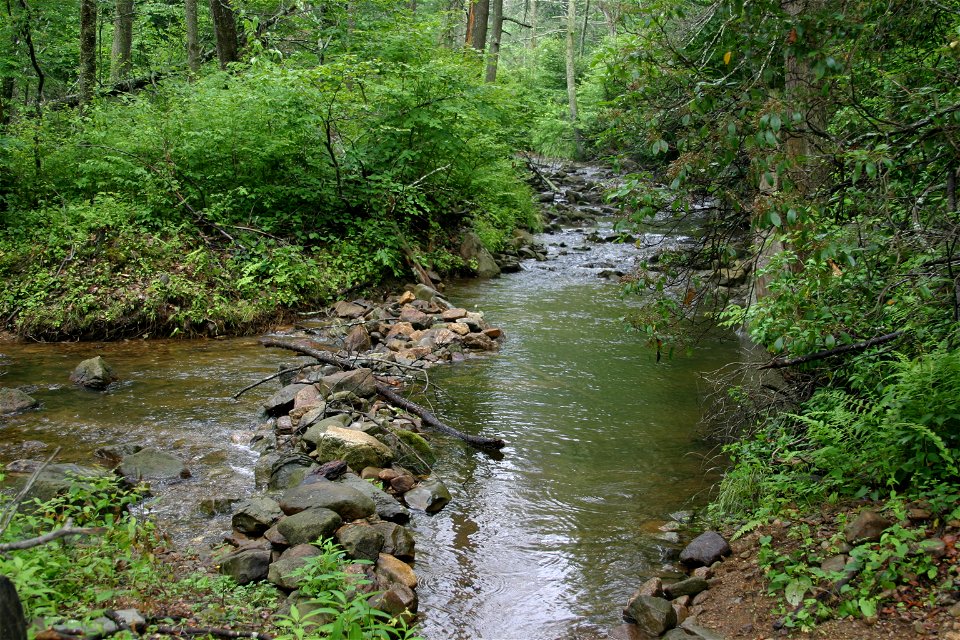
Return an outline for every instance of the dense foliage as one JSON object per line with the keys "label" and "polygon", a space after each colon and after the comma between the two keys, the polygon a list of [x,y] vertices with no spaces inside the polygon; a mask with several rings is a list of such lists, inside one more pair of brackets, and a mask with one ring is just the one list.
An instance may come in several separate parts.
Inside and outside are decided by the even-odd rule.
{"label": "dense foliage", "polygon": [[[598,150],[643,167],[618,190],[626,215],[639,225],[654,217],[695,225],[698,250],[638,279],[633,288],[655,294],[639,325],[657,345],[678,339],[678,333],[703,314],[746,333],[782,369],[764,374],[751,364],[728,392],[741,417],[727,450],[734,461],[714,506],[716,515],[755,525],[785,510],[807,510],[852,499],[890,500],[891,511],[902,510],[904,497],[935,506],[935,516],[950,519],[960,475],[956,399],[960,392],[959,219],[956,198],[960,145],[960,3],[887,3],[743,2],[723,0],[708,5],[680,2],[648,4],[631,12],[626,31],[598,55],[592,80],[605,97],[593,126]],[[835,614],[869,614],[891,582],[888,577],[864,584]],[[730,268],[755,271],[747,304],[731,305],[716,284]],[[778,586],[795,605],[817,581],[781,557]],[[895,576],[917,575],[891,552],[875,565]],[[889,549],[907,548],[908,536],[893,533]]]}
{"label": "dense foliage", "polygon": [[[190,83],[185,76],[168,76],[132,96],[100,98],[80,109],[20,111],[0,134],[5,151],[0,162],[0,278],[9,283],[0,302],[0,316],[19,333],[36,337],[78,336],[107,337],[152,333],[248,331],[285,309],[324,302],[343,292],[377,283],[386,276],[409,277],[412,263],[442,271],[465,267],[450,251],[464,228],[475,228],[490,249],[496,249],[513,227],[536,225],[529,196],[511,157],[523,140],[518,114],[530,109],[521,96],[481,81],[475,62],[456,51],[435,47],[438,21],[372,5],[362,21],[336,22],[337,29],[308,12],[249,43],[247,61],[234,63],[226,73],[210,66]],[[296,44],[301,37],[327,39],[323,52],[298,50]],[[62,18],[56,9],[33,7],[33,12]],[[34,29],[34,39],[49,35]]]}
{"label": "dense foliage", "polygon": [[[68,525],[89,531],[90,535],[62,538],[39,546],[0,553],[0,572],[13,580],[28,619],[43,621],[30,629],[31,636],[47,625],[94,629],[107,610],[126,608],[132,601],[148,617],[148,626],[176,628],[171,612],[183,612],[188,626],[233,627],[250,632],[256,630],[271,634],[278,640],[311,640],[415,638],[415,631],[401,619],[395,619],[369,605],[370,594],[359,590],[366,582],[344,571],[348,561],[343,550],[329,539],[316,542],[322,552],[299,570],[303,580],[301,612],[294,605],[288,614],[278,613],[283,595],[268,583],[237,585],[231,578],[178,566],[177,558],[151,520],[134,515],[145,495],[124,489],[118,477],[79,478],[69,492],[45,501],[31,500],[19,505],[0,493],[0,543],[17,542],[33,538]],[[136,637],[128,631],[110,635],[119,639]]]}

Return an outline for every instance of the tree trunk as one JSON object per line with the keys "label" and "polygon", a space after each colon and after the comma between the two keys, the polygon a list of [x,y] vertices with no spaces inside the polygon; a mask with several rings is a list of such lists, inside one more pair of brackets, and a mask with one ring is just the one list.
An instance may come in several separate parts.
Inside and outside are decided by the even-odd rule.
{"label": "tree trunk", "polygon": [[96,0],[81,0],[80,9],[80,65],[79,84],[80,104],[84,105],[92,101],[96,79],[96,39],[97,11]]}
{"label": "tree trunk", "polygon": [[491,15],[492,28],[489,51],[488,55],[485,81],[489,83],[494,83],[496,79],[500,47],[503,28],[503,0],[492,0],[492,17]]}
{"label": "tree trunk", "polygon": [[578,114],[576,90],[575,59],[575,37],[576,23],[575,0],[568,0],[566,28],[566,81],[568,97],[569,113],[576,149],[576,158],[582,157],[583,153],[578,124]]}
{"label": "tree trunk", "polygon": [[15,84],[15,79],[12,77],[5,77],[0,84],[0,129],[9,124],[13,110],[13,99]]}
{"label": "tree trunk", "polygon": [[534,51],[537,47],[537,32],[538,24],[537,20],[538,6],[538,0],[530,0],[530,18],[529,18],[531,27],[530,31],[531,33],[529,43],[529,48]]}
{"label": "tree trunk", "polygon": [[198,73],[200,66],[199,33],[198,24],[198,15],[197,0],[185,0],[184,4],[185,10],[186,43],[188,66],[192,74]]}
{"label": "tree trunk", "polygon": [[609,35],[612,37],[616,37],[618,30],[618,24],[620,12],[620,6],[617,0],[599,2],[600,9],[604,16]]}
{"label": "tree trunk", "polygon": [[490,0],[473,0],[470,5],[467,23],[467,30],[465,40],[467,45],[478,51],[484,51],[486,44],[489,14],[489,4]]}
{"label": "tree trunk", "polygon": [[235,15],[230,0],[209,0],[211,15],[214,27],[217,55],[221,69],[226,69],[228,64],[239,60],[238,34]]}
{"label": "tree trunk", "polygon": [[0,637],[4,640],[27,640],[26,623],[22,607],[15,588],[12,583],[6,576],[0,575]]}
{"label": "tree trunk", "polygon": [[114,29],[111,53],[111,84],[115,84],[128,76],[131,70],[132,64],[131,56],[133,29],[134,7],[134,0],[116,0],[116,13],[114,23]]}

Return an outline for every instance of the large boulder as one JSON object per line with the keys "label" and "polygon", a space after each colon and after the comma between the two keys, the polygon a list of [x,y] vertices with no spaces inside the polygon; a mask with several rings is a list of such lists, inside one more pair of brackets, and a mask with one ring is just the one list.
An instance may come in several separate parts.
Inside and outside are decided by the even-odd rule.
{"label": "large boulder", "polygon": [[415,557],[415,540],[413,536],[407,528],[398,524],[391,522],[378,522],[371,526],[381,533],[384,539],[382,552],[404,560],[413,560]]}
{"label": "large boulder", "polygon": [[434,513],[442,510],[451,499],[451,495],[443,482],[436,478],[428,478],[419,485],[408,492],[403,496],[409,507],[430,513]]}
{"label": "large boulder", "polygon": [[93,488],[92,484],[84,480],[90,478],[100,478],[112,475],[110,471],[95,467],[87,467],[69,463],[47,465],[41,470],[35,479],[27,494],[25,499],[31,499],[35,498],[44,501],[50,500],[58,495],[66,493],[73,487],[78,485]]}
{"label": "large boulder", "polygon": [[257,548],[245,548],[232,552],[223,558],[220,563],[220,573],[232,577],[240,585],[267,579],[271,556],[271,552],[265,549]]}
{"label": "large boulder", "polygon": [[366,467],[385,467],[393,461],[394,456],[392,451],[388,447],[372,436],[361,431],[339,427],[331,426],[326,429],[322,436],[316,439],[316,449],[309,455],[321,463],[336,460],[344,460],[353,470],[361,470]]}
{"label": "large boulder", "polygon": [[75,369],[70,376],[70,381],[82,387],[97,390],[102,390],[117,379],[113,372],[112,368],[105,362],[101,356],[98,356],[82,361]]}
{"label": "large boulder", "polygon": [[[305,445],[302,447],[309,451],[315,449],[319,440],[325,435],[328,428],[333,427],[347,427],[351,421],[351,416],[347,414],[338,414],[316,421],[307,428],[301,437],[301,441]],[[301,421],[301,426],[304,426],[304,421]]]}
{"label": "large boulder", "polygon": [[432,466],[436,461],[436,457],[429,443],[419,434],[403,429],[398,429],[393,432],[399,442],[397,464],[417,474],[429,474]]}
{"label": "large boulder", "polygon": [[272,524],[284,515],[278,503],[274,500],[264,496],[248,498],[240,502],[237,506],[232,517],[232,527],[241,533],[254,537],[262,535]]}
{"label": "large boulder", "polygon": [[336,512],[344,521],[350,521],[367,517],[375,513],[376,505],[371,498],[351,487],[319,478],[318,481],[298,486],[288,490],[281,496],[280,506],[284,513],[292,515],[308,509],[322,507]]}
{"label": "large boulder", "polygon": [[268,574],[268,580],[279,587],[286,590],[298,589],[304,578],[297,575],[293,575],[295,571],[305,566],[309,558],[319,555],[321,551],[315,546],[308,544],[300,544],[285,550],[277,560],[269,565]]}
{"label": "large boulder", "polygon": [[293,407],[298,393],[304,389],[308,385],[296,383],[285,386],[263,403],[264,411],[270,416],[279,416],[287,414]]}
{"label": "large boulder", "polygon": [[349,391],[360,397],[370,397],[376,394],[376,382],[372,370],[367,368],[359,368],[359,369],[344,371],[325,376],[318,381],[317,385],[322,394],[328,397],[342,391]]}
{"label": "large boulder", "polygon": [[640,629],[654,637],[658,637],[677,625],[677,617],[674,609],[670,602],[662,598],[647,596],[639,596],[631,601],[623,612],[624,618],[636,624]]}
{"label": "large boulder", "polygon": [[19,389],[11,388],[0,388],[0,415],[6,415],[15,413],[29,409],[38,405],[38,401]]}
{"label": "large boulder", "polygon": [[405,614],[411,614],[416,612],[418,607],[418,600],[416,594],[411,588],[399,583],[395,583],[375,597],[372,603],[374,607],[393,616],[401,616]]}
{"label": "large boulder", "polygon": [[172,454],[153,449],[143,449],[135,453],[122,458],[119,468],[121,475],[125,478],[137,481],[143,480],[152,481],[165,481],[189,478],[192,475],[182,460]]}
{"label": "large boulder", "polygon": [[284,490],[299,485],[317,465],[307,456],[299,453],[285,453],[278,456],[271,465],[270,476],[268,485],[270,490],[275,491]]}
{"label": "large boulder", "polygon": [[461,256],[466,263],[474,268],[478,277],[483,278],[491,278],[500,274],[500,269],[495,260],[488,250],[484,247],[479,237],[476,233],[471,231],[464,234],[464,238],[459,251]]}
{"label": "large boulder", "polygon": [[680,562],[689,568],[695,568],[701,566],[709,566],[731,553],[731,548],[725,539],[717,532],[709,531],[702,534],[689,543],[682,551],[680,555]]}
{"label": "large boulder", "polygon": [[377,529],[367,524],[349,524],[340,528],[336,533],[337,541],[344,550],[349,558],[357,560],[368,560],[375,563],[383,547],[385,540],[383,534]]}
{"label": "large boulder", "polygon": [[353,488],[371,498],[375,502],[377,515],[383,520],[401,524],[408,522],[410,518],[409,510],[398,502],[394,497],[383,491],[373,484],[362,479],[354,474],[347,473],[341,477],[338,482]]}
{"label": "large boulder", "polygon": [[320,507],[313,507],[283,518],[277,525],[277,529],[290,545],[309,544],[321,538],[329,538],[333,536],[337,529],[342,523],[341,517],[331,509]]}

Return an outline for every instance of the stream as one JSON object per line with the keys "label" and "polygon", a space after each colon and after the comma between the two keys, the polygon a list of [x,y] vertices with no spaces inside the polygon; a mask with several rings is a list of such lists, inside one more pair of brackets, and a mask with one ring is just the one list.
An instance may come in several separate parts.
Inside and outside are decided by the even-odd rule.
{"label": "stream", "polygon": [[[467,432],[504,437],[508,444],[499,457],[479,452],[456,441],[436,438],[439,461],[434,470],[449,486],[454,501],[437,515],[416,514],[411,524],[416,536],[422,634],[429,640],[603,638],[620,622],[620,609],[643,578],[663,571],[665,550],[674,547],[657,528],[675,512],[703,506],[717,477],[716,450],[697,436],[703,392],[697,374],[714,370],[736,358],[736,340],[708,342],[693,354],[657,362],[653,352],[620,320],[635,300],[621,299],[619,285],[597,276],[608,263],[628,267],[640,252],[633,244],[589,243],[586,229],[567,229],[538,238],[549,247],[549,261],[525,261],[521,272],[490,280],[453,283],[445,294],[460,307],[483,309],[489,322],[504,329],[507,336],[500,353],[429,371],[438,415]],[[194,476],[162,488],[147,506],[177,543],[216,544],[230,528],[229,516],[203,516],[196,506],[205,497],[242,497],[252,494],[255,454],[247,445],[260,402],[276,389],[275,383],[261,386],[235,402],[230,395],[249,383],[274,372],[292,355],[263,348],[252,339],[0,345],[0,375],[4,386],[19,386],[42,402],[42,409],[0,419],[0,463],[47,456],[55,444],[64,446],[57,461],[90,464],[95,449],[106,444],[133,443],[164,449],[185,459]],[[67,379],[74,365],[93,355],[103,355],[122,380],[103,394],[74,388]]]}

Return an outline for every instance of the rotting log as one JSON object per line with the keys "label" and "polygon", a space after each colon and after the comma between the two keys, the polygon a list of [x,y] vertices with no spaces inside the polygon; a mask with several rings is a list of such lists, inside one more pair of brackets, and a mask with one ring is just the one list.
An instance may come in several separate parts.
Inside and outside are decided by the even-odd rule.
{"label": "rotting log", "polygon": [[[502,439],[483,436],[475,436],[461,432],[438,419],[435,415],[424,407],[401,396],[377,376],[375,376],[377,393],[396,406],[420,417],[424,423],[434,430],[457,438],[475,447],[483,449],[502,449],[506,444]],[[319,362],[332,365],[345,370],[355,370],[359,368],[351,361],[322,350],[314,348],[302,341],[290,341],[273,338],[261,338],[260,342],[265,346],[270,347],[284,348],[316,358]]]}

